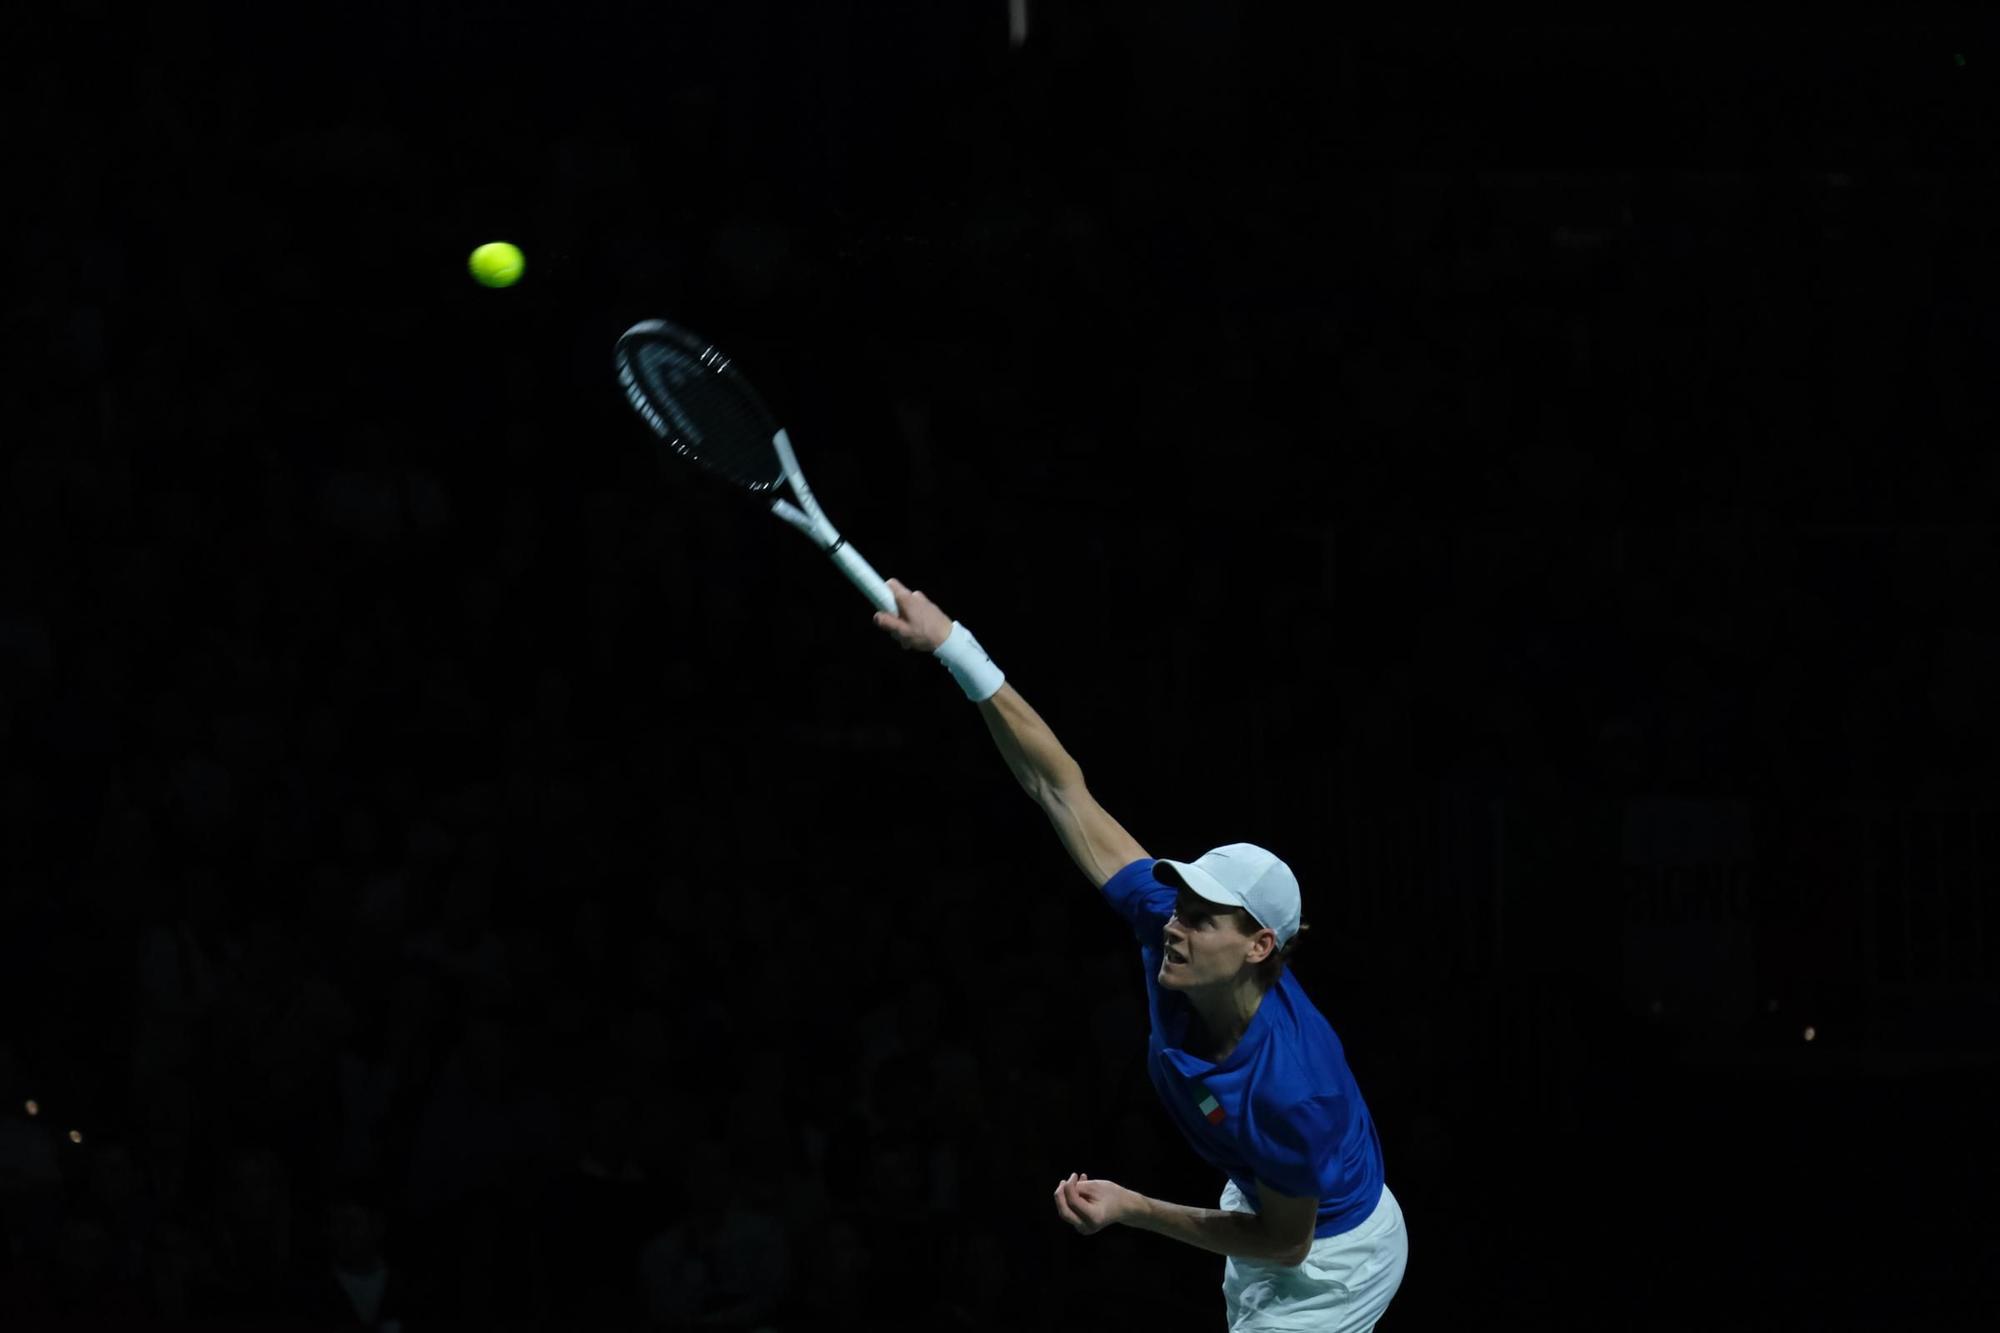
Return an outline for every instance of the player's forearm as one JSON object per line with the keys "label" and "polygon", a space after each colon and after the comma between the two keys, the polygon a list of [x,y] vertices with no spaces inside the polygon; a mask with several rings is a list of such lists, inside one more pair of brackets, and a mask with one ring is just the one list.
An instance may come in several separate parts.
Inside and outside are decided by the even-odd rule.
{"label": "player's forearm", "polygon": [[1159,1234],[1217,1254],[1291,1265],[1301,1262],[1305,1256],[1272,1237],[1257,1213],[1190,1207],[1140,1195],[1130,1213],[1120,1219],[1125,1225]]}
{"label": "player's forearm", "polygon": [[1030,797],[1046,791],[1067,789],[1082,782],[1082,769],[1062,746],[1046,723],[1010,684],[1003,684],[998,692],[977,706],[1011,772]]}

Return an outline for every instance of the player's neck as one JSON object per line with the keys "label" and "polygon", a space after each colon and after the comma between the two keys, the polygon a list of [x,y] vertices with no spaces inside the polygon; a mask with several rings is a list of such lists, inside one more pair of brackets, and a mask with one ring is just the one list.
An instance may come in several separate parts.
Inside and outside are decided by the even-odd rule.
{"label": "player's neck", "polygon": [[1212,1063],[1218,1063],[1227,1057],[1240,1042],[1263,999],[1263,992],[1251,978],[1241,978],[1227,988],[1210,992],[1190,991],[1188,997],[1196,1018],[1194,1037],[1199,1054]]}

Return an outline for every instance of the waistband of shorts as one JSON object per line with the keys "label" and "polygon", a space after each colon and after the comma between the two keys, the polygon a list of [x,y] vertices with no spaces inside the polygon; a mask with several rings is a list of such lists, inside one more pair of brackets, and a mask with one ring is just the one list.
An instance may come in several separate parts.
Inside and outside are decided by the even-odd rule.
{"label": "waistband of shorts", "polygon": [[1386,1226],[1389,1219],[1398,1212],[1400,1207],[1390,1190],[1385,1179],[1381,1185],[1377,1201],[1361,1221],[1340,1230],[1321,1233],[1315,1230],[1314,1241],[1358,1235],[1368,1231],[1371,1227],[1379,1229]]}

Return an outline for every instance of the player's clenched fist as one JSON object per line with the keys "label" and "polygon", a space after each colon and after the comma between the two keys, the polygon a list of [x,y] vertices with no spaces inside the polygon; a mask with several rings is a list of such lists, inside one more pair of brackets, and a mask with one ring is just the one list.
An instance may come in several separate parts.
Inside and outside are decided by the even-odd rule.
{"label": "player's clenched fist", "polygon": [[1081,1234],[1089,1235],[1124,1219],[1130,1212],[1137,1197],[1130,1191],[1110,1181],[1092,1180],[1087,1175],[1073,1174],[1057,1186],[1054,1197],[1057,1213]]}
{"label": "player's clenched fist", "polygon": [[886,631],[903,647],[910,650],[933,653],[952,632],[952,620],[920,591],[911,591],[893,577],[886,581],[897,601],[898,615],[877,611],[873,621]]}

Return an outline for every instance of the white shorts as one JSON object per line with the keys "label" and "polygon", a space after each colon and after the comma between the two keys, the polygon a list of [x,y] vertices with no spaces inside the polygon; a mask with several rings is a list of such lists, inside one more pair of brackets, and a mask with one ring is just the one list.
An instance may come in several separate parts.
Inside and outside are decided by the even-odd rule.
{"label": "white shorts", "polygon": [[[1347,1232],[1315,1240],[1305,1261],[1297,1267],[1226,1257],[1223,1287],[1229,1328],[1232,1333],[1362,1333],[1373,1329],[1401,1284],[1408,1258],[1408,1240],[1401,1208],[1385,1183],[1378,1205],[1362,1223]],[[1221,1195],[1220,1207],[1227,1211],[1254,1211],[1231,1180]]]}

